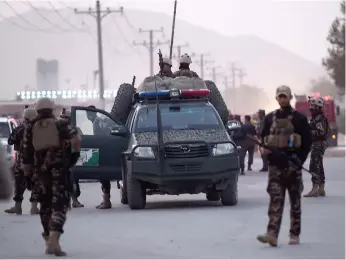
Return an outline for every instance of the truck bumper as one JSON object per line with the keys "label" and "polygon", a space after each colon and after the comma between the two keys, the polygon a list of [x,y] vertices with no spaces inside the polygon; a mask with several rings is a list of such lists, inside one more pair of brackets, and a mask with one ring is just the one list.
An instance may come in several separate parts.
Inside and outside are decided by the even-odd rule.
{"label": "truck bumper", "polygon": [[128,161],[128,171],[131,172],[131,176],[134,178],[151,183],[159,184],[164,184],[168,182],[183,181],[197,181],[215,183],[222,181],[237,181],[239,172],[239,158],[237,154],[233,155],[214,157],[186,159],[165,159],[163,172],[161,172],[160,165],[157,160],[141,160],[135,159],[131,161]]}

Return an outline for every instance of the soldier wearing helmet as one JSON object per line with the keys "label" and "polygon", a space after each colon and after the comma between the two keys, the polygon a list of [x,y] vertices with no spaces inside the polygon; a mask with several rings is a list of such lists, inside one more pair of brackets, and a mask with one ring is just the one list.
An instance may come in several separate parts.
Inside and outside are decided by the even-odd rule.
{"label": "soldier wearing helmet", "polygon": [[329,124],[327,119],[324,115],[323,110],[324,102],[323,98],[319,97],[309,97],[310,108],[311,116],[310,124],[312,139],[311,157],[310,161],[309,170],[312,172],[318,174],[319,178],[313,176],[311,180],[312,182],[312,190],[303,197],[310,197],[325,196],[325,176],[323,164],[323,158],[325,151],[327,147],[327,139],[329,128]]}
{"label": "soldier wearing helmet", "polygon": [[173,75],[171,68],[172,68],[172,62],[170,58],[166,57],[164,57],[163,60],[163,66],[162,70],[155,76],[166,77],[172,77]]}
{"label": "soldier wearing helmet", "polygon": [[25,130],[23,141],[23,157],[22,166],[25,175],[30,175],[33,170],[37,176],[40,186],[39,201],[41,205],[40,212],[41,223],[43,227],[43,231],[42,235],[46,244],[46,254],[53,254],[57,256],[64,256],[67,254],[60,248],[60,237],[63,232],[63,227],[66,220],[66,214],[68,210],[70,202],[70,195],[67,177],[68,176],[66,162],[69,158],[65,158],[64,142],[71,141],[71,147],[75,152],[79,152],[80,148],[80,137],[77,130],[71,126],[67,120],[61,119],[56,119],[53,114],[54,106],[54,102],[48,98],[40,98],[35,105],[37,116],[29,126]]}
{"label": "soldier wearing helmet", "polygon": [[[73,208],[77,208],[84,207],[84,205],[83,204],[79,202],[78,197],[79,197],[81,193],[80,189],[79,180],[74,178],[74,176],[72,170],[73,169],[69,169],[70,183],[71,183],[70,187],[71,191],[72,205]],[[78,160],[79,156],[79,153],[72,153],[71,146],[71,142],[67,141],[65,144],[66,151],[67,157],[69,157],[71,160],[70,164],[71,166],[75,165]],[[71,125],[71,112],[63,108],[62,113],[61,111],[60,118],[67,120]],[[77,130],[81,131],[79,130],[77,126]]]}
{"label": "soldier wearing helmet", "polygon": [[27,107],[24,111],[23,116],[24,121],[16,128],[13,131],[8,139],[8,145],[13,145],[16,152],[16,159],[14,163],[13,169],[14,177],[14,190],[15,192],[13,200],[14,200],[15,204],[14,206],[4,211],[4,213],[22,215],[22,206],[23,196],[26,189],[31,190],[31,194],[30,199],[31,205],[30,214],[34,215],[39,213],[38,204],[38,186],[37,181],[32,181],[31,178],[33,176],[24,176],[24,172],[21,168],[21,164],[23,152],[23,142],[24,132],[31,122],[35,119],[37,115],[35,109]]}
{"label": "soldier wearing helmet", "polygon": [[188,54],[184,53],[180,58],[179,63],[179,70],[173,73],[173,77],[187,76],[188,77],[199,77],[197,73],[189,69],[191,68],[189,67],[192,62],[191,58]]}
{"label": "soldier wearing helmet", "polygon": [[[300,243],[301,221],[301,194],[303,190],[303,186],[301,166],[305,161],[310,151],[311,143],[311,138],[310,127],[306,116],[294,110],[290,104],[292,97],[291,89],[284,85],[277,88],[276,93],[276,100],[278,101],[280,108],[268,114],[264,119],[260,135],[261,142],[269,146],[274,147],[281,152],[272,152],[261,147],[262,154],[267,156],[269,164],[269,171],[267,191],[270,197],[269,209],[268,211],[269,221],[266,234],[257,236],[258,240],[263,243],[269,243],[271,246],[276,247],[285,203],[285,198],[286,190],[288,190],[289,199],[291,207],[290,212],[290,236],[289,245],[295,245]],[[295,160],[295,164],[291,163],[288,159],[290,157]]]}

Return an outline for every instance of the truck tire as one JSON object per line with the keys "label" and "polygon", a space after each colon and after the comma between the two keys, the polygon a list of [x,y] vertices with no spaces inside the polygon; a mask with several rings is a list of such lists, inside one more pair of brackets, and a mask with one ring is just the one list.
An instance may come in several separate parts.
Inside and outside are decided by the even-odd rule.
{"label": "truck tire", "polygon": [[131,110],[132,99],[134,92],[135,94],[135,89],[132,85],[127,83],[124,83],[119,86],[116,97],[115,98],[113,106],[110,114],[115,117],[115,119],[119,121],[120,123],[125,124],[128,116]]}
{"label": "truck tire", "polygon": [[144,209],[146,204],[146,192],[143,187],[142,183],[138,180],[132,177],[130,173],[128,173],[127,176],[127,192],[128,204],[130,208],[130,209],[135,210]]}
{"label": "truck tire", "polygon": [[220,199],[220,193],[216,191],[209,191],[211,192],[207,192],[206,195],[206,199],[209,201],[219,201]]}
{"label": "truck tire", "polygon": [[226,125],[229,118],[229,114],[227,106],[220,92],[214,82],[209,80],[205,80],[205,83],[207,87],[210,91],[209,100],[210,102],[215,108],[218,112],[222,121]]}
{"label": "truck tire", "polygon": [[233,206],[237,205],[238,201],[238,195],[237,182],[234,182],[229,185],[228,185],[226,189],[221,191],[221,201],[224,206]]}

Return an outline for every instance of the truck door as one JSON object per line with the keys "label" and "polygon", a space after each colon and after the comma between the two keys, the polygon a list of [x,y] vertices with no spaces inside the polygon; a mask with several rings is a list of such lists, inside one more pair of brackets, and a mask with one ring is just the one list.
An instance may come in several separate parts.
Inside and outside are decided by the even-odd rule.
{"label": "truck door", "polygon": [[121,155],[127,148],[129,137],[111,135],[111,128],[122,125],[114,119],[110,114],[103,110],[87,107],[71,107],[71,119],[73,124],[78,127],[82,135],[81,150],[81,155],[77,164],[73,169],[74,174],[76,179],[112,180],[121,180]]}

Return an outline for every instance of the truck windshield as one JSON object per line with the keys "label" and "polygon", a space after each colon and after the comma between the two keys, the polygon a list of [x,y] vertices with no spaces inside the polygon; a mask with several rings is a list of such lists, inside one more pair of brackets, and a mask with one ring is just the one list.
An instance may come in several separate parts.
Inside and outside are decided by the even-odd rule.
{"label": "truck windshield", "polygon": [[[215,109],[212,107],[205,104],[160,104],[161,115],[162,121],[163,130],[189,130],[187,129],[196,130],[219,129],[223,129],[223,126]],[[156,105],[149,105],[146,107],[144,107],[139,110],[136,119],[134,131],[135,133],[144,132],[157,131],[157,122]]]}

